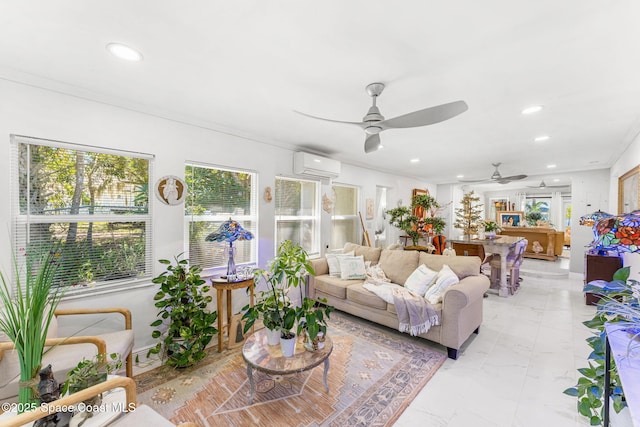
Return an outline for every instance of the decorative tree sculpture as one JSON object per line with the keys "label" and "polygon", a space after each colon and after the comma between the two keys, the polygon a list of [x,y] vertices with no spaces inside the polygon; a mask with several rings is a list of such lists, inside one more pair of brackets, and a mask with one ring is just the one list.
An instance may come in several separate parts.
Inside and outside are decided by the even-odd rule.
{"label": "decorative tree sculpture", "polygon": [[465,193],[461,201],[462,207],[456,209],[456,219],[454,225],[454,227],[462,230],[465,237],[470,238],[473,234],[477,234],[482,215],[482,204],[479,203],[480,197],[475,195],[473,191]]}

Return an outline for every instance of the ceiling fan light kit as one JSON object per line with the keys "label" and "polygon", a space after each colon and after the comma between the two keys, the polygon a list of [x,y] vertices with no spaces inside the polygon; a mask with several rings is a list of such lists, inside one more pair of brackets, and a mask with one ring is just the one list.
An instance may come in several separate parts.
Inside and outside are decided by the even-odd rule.
{"label": "ceiling fan light kit", "polygon": [[349,124],[358,126],[365,131],[367,135],[365,141],[364,149],[366,153],[370,153],[379,149],[381,145],[381,141],[379,133],[386,129],[420,127],[438,123],[454,117],[468,110],[468,105],[463,101],[458,101],[427,108],[402,115],[388,120],[384,118],[377,106],[377,98],[383,91],[386,86],[382,83],[372,83],[366,86],[366,91],[372,98],[372,104],[367,113],[363,118],[362,122],[353,122],[328,119],[319,117],[296,111],[298,113],[311,118],[338,123]]}

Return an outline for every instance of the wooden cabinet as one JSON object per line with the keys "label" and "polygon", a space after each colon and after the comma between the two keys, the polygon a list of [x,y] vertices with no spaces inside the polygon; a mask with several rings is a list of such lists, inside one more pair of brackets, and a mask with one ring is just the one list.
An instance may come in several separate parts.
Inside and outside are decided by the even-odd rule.
{"label": "wooden cabinet", "polygon": [[[585,254],[585,269],[584,278],[585,284],[594,280],[600,280],[611,281],[615,272],[622,267],[622,258],[615,256],[605,256],[589,254]],[[585,296],[587,305],[596,305],[600,298],[600,296],[596,294],[586,293]]]}
{"label": "wooden cabinet", "polygon": [[[564,238],[564,234],[562,231],[558,232],[551,228],[543,227],[503,227],[500,234],[504,235],[525,237],[528,241],[528,244],[524,256],[530,258],[534,258],[555,261],[557,255],[561,255]],[[536,240],[541,244],[543,251],[538,253],[534,252],[533,245]]]}

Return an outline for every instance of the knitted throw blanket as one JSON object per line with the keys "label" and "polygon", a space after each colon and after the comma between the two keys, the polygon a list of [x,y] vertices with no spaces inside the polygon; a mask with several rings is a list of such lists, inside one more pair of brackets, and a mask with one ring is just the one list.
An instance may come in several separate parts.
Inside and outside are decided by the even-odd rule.
{"label": "knitted throw blanket", "polygon": [[440,319],[435,309],[422,297],[401,286],[397,286],[393,288],[393,298],[399,322],[399,332],[408,332],[412,337],[427,332],[432,325],[436,326],[440,324]]}

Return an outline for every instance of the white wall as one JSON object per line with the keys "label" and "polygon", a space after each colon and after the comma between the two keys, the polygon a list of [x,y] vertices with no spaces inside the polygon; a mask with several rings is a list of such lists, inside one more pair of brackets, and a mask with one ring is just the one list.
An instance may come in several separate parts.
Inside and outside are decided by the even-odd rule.
{"label": "white wall", "polygon": [[638,135],[629,147],[625,150],[621,156],[613,165],[610,169],[610,192],[611,196],[609,202],[609,206],[606,211],[613,214],[621,213],[623,212],[618,212],[618,178],[636,166],[640,165],[640,135]]}
{"label": "white wall", "polygon": [[[238,137],[50,91],[0,80],[0,138],[5,141],[0,146],[0,179],[10,184],[10,133],[80,144],[149,153],[155,155],[153,183],[159,177],[165,175],[184,176],[184,163],[190,161],[258,171],[258,181],[260,220],[258,226],[258,262],[262,267],[274,254],[274,202],[266,203],[262,197],[265,186],[274,188],[276,175],[292,176],[292,151]],[[155,319],[156,309],[151,301],[156,287],[150,284],[138,288],[107,294],[84,297],[64,301],[61,307],[97,307],[116,306],[129,308],[133,314],[133,324],[136,335],[136,350],[152,344],[150,323]],[[376,185],[390,186],[390,201],[402,198],[408,204],[413,188],[428,188],[427,184],[415,179],[394,176],[358,167],[343,164],[343,173],[335,181],[360,187],[360,210],[364,213],[365,199],[375,199]],[[154,226],[153,241],[153,259],[170,258],[184,251],[184,207],[164,205],[151,196]],[[8,194],[4,203],[0,204],[0,218],[6,237],[0,244],[0,267],[5,271],[10,271],[12,257],[9,237],[11,221],[10,201]],[[330,243],[330,215],[323,212],[323,248]],[[66,334],[90,323],[79,324],[78,318],[61,322],[62,332]],[[235,292],[234,297],[234,311],[238,311],[248,301],[243,292]],[[106,329],[119,319],[115,318],[83,333],[90,333],[97,329]],[[164,270],[160,264],[154,263],[154,276]],[[373,238],[373,223],[368,221],[369,234]],[[321,192],[331,194],[327,183]]]}

